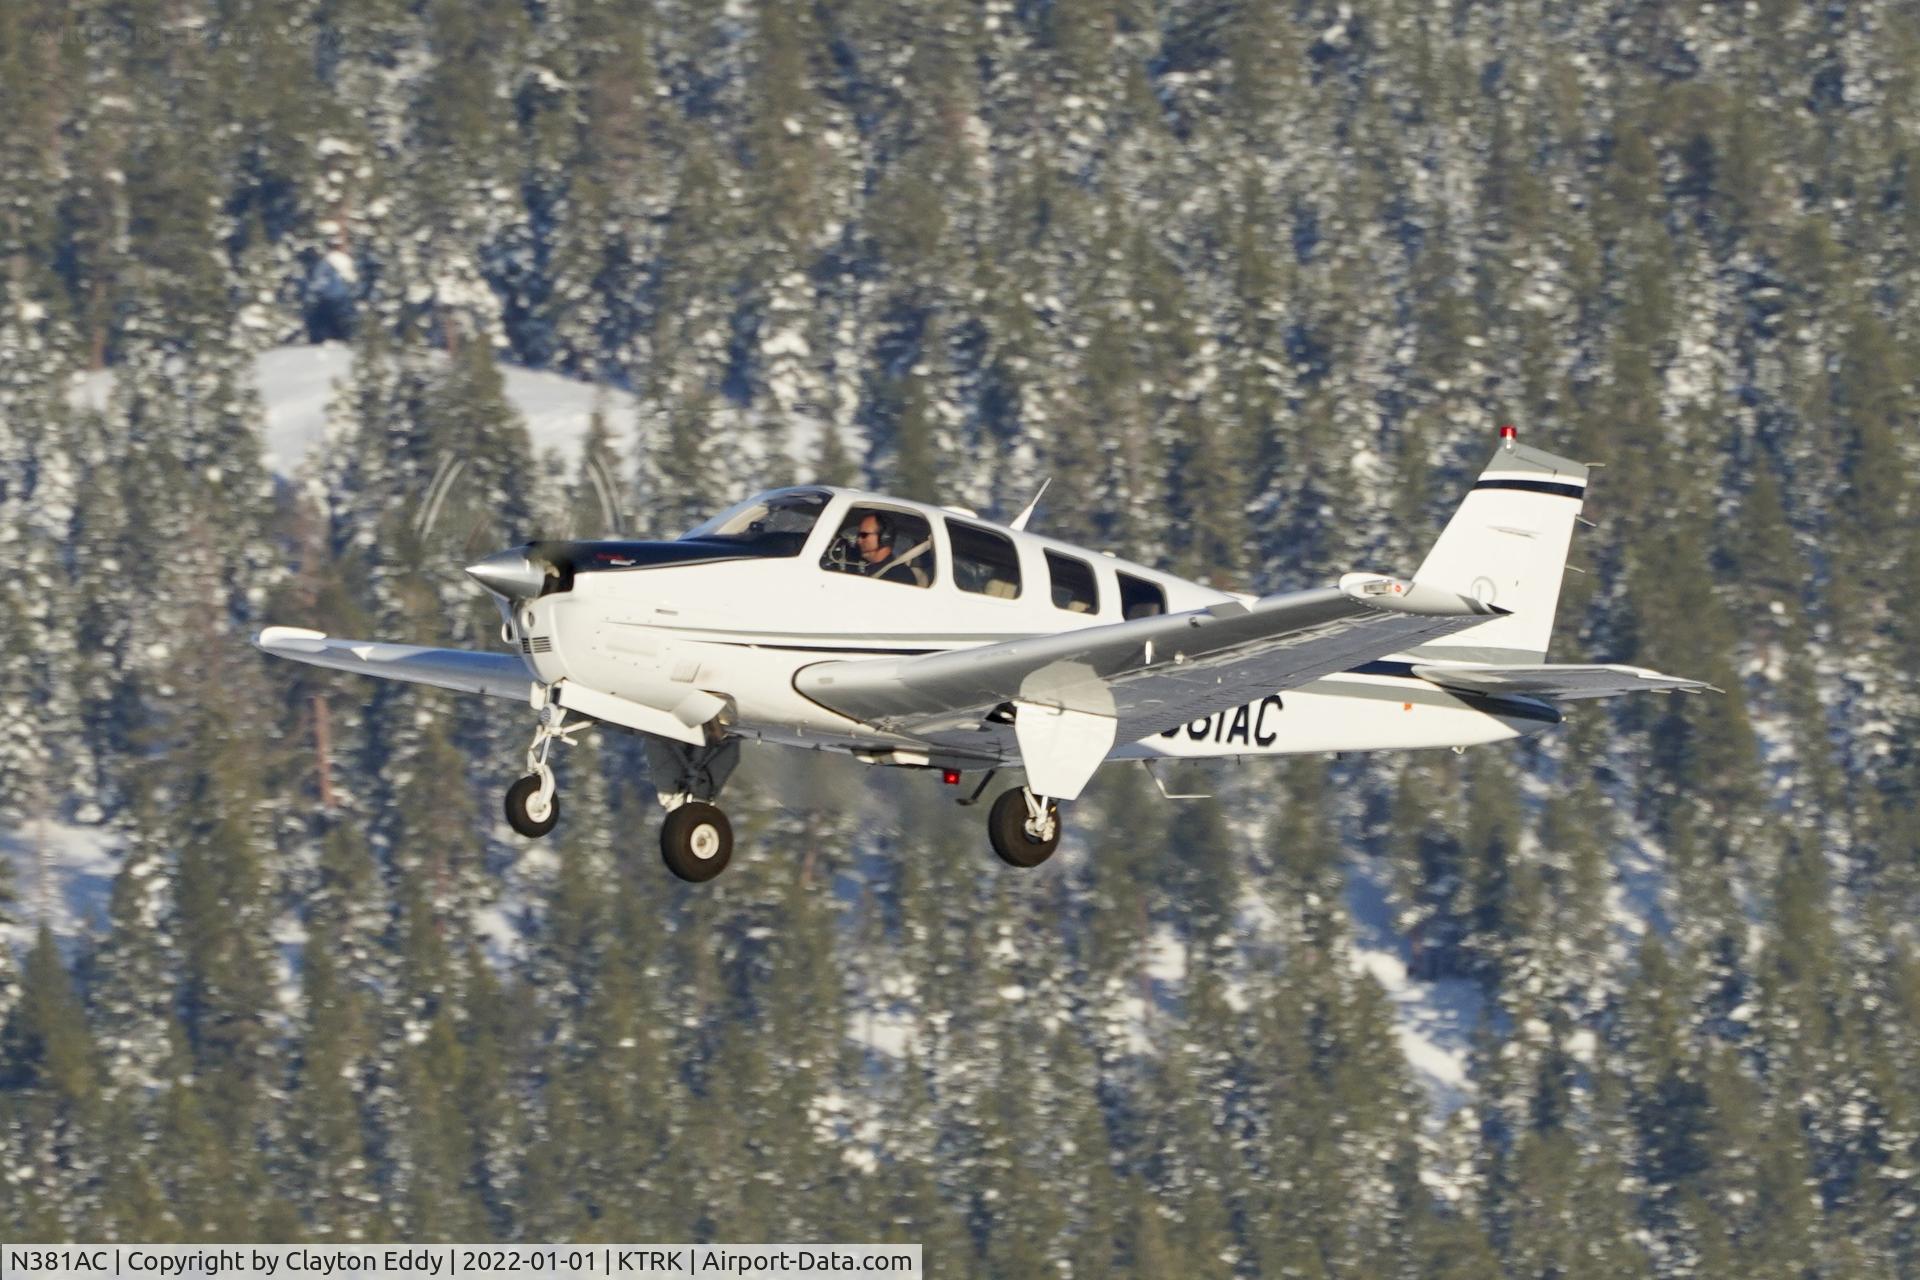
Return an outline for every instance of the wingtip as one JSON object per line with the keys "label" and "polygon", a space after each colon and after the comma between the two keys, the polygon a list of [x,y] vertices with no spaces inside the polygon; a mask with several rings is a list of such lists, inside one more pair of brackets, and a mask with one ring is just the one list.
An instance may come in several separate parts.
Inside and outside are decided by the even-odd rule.
{"label": "wingtip", "polygon": [[304,641],[325,640],[326,633],[310,629],[288,626],[270,625],[256,632],[250,639],[255,648],[270,651],[276,646],[292,641]]}
{"label": "wingtip", "polygon": [[1650,668],[1640,667],[1632,669],[1649,680],[1668,682],[1665,691],[1693,695],[1704,693],[1726,694],[1725,690],[1706,681],[1686,677],[1672,676]]}
{"label": "wingtip", "polygon": [[1380,574],[1347,573],[1338,580],[1338,589],[1353,599],[1386,611],[1448,617],[1506,617],[1510,611],[1496,605],[1460,594],[1450,589]]}

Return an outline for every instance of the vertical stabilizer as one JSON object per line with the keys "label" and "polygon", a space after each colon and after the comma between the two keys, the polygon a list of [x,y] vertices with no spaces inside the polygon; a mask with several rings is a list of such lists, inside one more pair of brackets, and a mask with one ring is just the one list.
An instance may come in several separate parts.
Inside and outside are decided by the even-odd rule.
{"label": "vertical stabilizer", "polygon": [[1581,511],[1589,471],[1584,465],[1518,444],[1504,427],[1502,444],[1437,540],[1413,579],[1420,584],[1440,587],[1506,610],[1508,614],[1416,651],[1422,657],[1499,663],[1540,662],[1547,651],[1575,520]]}

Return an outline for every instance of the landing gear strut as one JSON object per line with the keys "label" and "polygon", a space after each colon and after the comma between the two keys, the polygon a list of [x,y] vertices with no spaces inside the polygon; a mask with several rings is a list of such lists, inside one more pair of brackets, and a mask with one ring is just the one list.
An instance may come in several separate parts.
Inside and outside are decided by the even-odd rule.
{"label": "landing gear strut", "polygon": [[696,748],[650,737],[645,744],[659,800],[668,813],[661,829],[661,858],[670,872],[682,880],[701,883],[721,874],[730,860],[733,844],[731,826],[724,812],[712,803],[737,765],[740,748],[739,738],[728,738],[716,744]]}
{"label": "landing gear strut", "polygon": [[1058,847],[1062,832],[1057,803],[1050,799],[1037,796],[1026,786],[1005,791],[993,804],[988,819],[989,836],[995,852],[1006,864],[1023,868],[1035,867],[1047,860]]}
{"label": "landing gear strut", "polygon": [[565,709],[550,703],[540,709],[539,723],[527,756],[528,775],[515,782],[507,791],[504,804],[507,820],[516,832],[528,838],[538,838],[547,835],[557,823],[560,809],[553,772],[548,762],[551,746],[556,740],[572,746],[574,735],[590,726],[585,722],[567,723]]}

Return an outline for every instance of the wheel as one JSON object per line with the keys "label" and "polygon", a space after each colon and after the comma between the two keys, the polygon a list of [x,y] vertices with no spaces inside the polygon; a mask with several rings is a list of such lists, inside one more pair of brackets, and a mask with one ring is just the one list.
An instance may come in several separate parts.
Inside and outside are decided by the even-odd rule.
{"label": "wheel", "polygon": [[692,882],[702,882],[715,878],[728,864],[734,846],[730,823],[722,810],[704,802],[690,801],[667,813],[661,832],[662,857],[668,869],[678,878]]}
{"label": "wheel", "polygon": [[1058,847],[1062,830],[1057,804],[1051,800],[1044,801],[1048,829],[1045,839],[1038,839],[1029,829],[1030,816],[1023,788],[1013,788],[1004,793],[994,802],[988,818],[989,836],[995,852],[1003,862],[1016,867],[1027,868],[1038,866],[1049,858]]}
{"label": "wheel", "polygon": [[[515,782],[506,792],[504,806],[507,819],[514,830],[525,837],[538,838],[547,835],[554,827],[559,816],[560,802],[557,792],[549,797],[544,807],[539,805],[538,796],[542,782],[538,775],[528,775]],[[535,810],[543,807],[545,812],[536,817]]]}

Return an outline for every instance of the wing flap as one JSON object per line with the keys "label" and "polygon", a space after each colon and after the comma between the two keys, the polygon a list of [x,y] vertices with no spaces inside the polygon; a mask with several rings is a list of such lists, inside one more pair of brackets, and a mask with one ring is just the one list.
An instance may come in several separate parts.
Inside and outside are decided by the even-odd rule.
{"label": "wing flap", "polygon": [[1563,700],[1602,698],[1649,691],[1719,691],[1703,681],[1669,676],[1644,668],[1615,664],[1580,665],[1576,664],[1461,665],[1419,663],[1412,668],[1414,674],[1441,686],[1485,694],[1512,694]]}
{"label": "wing flap", "polygon": [[514,655],[334,638],[303,628],[271,626],[254,635],[253,644],[266,653],[311,665],[382,678],[522,701],[527,701],[534,678],[519,658]]}

